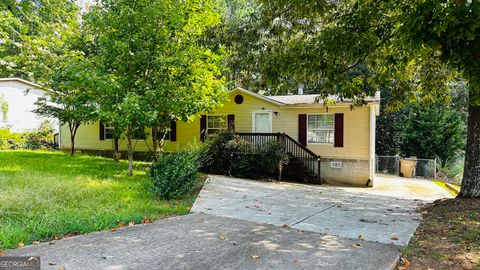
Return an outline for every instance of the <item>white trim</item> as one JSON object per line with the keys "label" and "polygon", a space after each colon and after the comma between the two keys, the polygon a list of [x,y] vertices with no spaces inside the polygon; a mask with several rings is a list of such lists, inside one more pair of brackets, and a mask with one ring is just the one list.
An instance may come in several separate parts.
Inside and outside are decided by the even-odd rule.
{"label": "white trim", "polygon": [[4,82],[13,81],[20,82],[27,85],[31,86],[38,89],[43,90],[41,86],[32,82],[19,78],[0,78],[0,82]]}
{"label": "white trim", "polygon": [[[306,137],[307,135],[306,142],[308,146],[308,144],[315,145],[319,145],[334,146],[335,144],[335,113],[330,113],[324,112],[326,113],[313,113],[307,114],[306,118]],[[312,143],[308,141],[308,137],[309,123],[308,119],[310,115],[333,115],[333,130],[334,134],[333,141],[332,143]]]}
{"label": "white trim", "polygon": [[[228,114],[207,114],[206,117],[206,124],[205,131],[205,135],[208,139],[208,128],[209,130],[208,124],[208,120],[209,116],[225,116],[226,123],[226,127],[227,126],[225,130],[228,129]],[[221,130],[220,128],[219,130]]]}
{"label": "white trim", "polygon": [[370,132],[369,151],[370,149],[369,158],[369,176],[370,180],[374,183],[375,165],[375,144],[376,118],[376,110],[375,106],[370,106],[370,115],[369,120],[370,126],[369,130]]}
{"label": "white trim", "polygon": [[[286,108],[308,108],[329,107],[331,108],[336,107],[350,107],[354,103],[347,101],[338,101],[333,105],[329,106],[325,106],[324,102],[318,103],[314,103],[310,104],[306,103],[285,103],[274,99],[268,96],[264,96],[254,92],[238,87],[230,91],[228,95],[232,95],[237,92],[240,92],[257,98],[272,104]],[[377,95],[373,98],[366,98],[367,106],[370,105],[380,104],[380,99]]]}
{"label": "white trim", "polygon": [[239,87],[238,87],[230,91],[230,95],[234,94],[236,92],[241,92],[252,96],[265,101],[279,106],[286,105],[286,104],[272,99],[267,97],[244,89]]}
{"label": "white trim", "polygon": [[256,121],[255,115],[258,113],[267,113],[269,114],[269,118],[270,128],[269,126],[270,131],[267,133],[272,133],[273,131],[273,111],[271,110],[253,110],[252,113],[252,133],[256,133],[255,119]]}

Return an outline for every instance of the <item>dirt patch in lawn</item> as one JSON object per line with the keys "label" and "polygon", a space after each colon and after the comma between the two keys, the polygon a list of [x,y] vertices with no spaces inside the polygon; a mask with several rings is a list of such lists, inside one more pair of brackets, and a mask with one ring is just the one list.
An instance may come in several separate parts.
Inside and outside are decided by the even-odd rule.
{"label": "dirt patch in lawn", "polygon": [[420,209],[424,218],[407,247],[403,249],[403,257],[396,269],[433,269],[437,270],[452,269],[469,269],[480,270],[480,199],[445,199],[426,205]]}

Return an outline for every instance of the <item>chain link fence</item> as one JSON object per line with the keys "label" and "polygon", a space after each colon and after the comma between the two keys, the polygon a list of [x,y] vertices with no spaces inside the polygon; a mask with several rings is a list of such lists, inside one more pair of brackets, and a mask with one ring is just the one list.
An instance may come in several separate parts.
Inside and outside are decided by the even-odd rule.
{"label": "chain link fence", "polygon": [[[436,176],[436,171],[437,163],[436,159],[426,159],[410,158],[406,158],[398,156],[376,156],[376,173],[383,174],[397,175],[402,176],[405,171],[407,164],[407,160],[410,164],[414,164],[413,172],[412,173],[412,177],[416,177],[430,179],[435,179],[437,175]],[[402,163],[406,167],[402,171]]]}

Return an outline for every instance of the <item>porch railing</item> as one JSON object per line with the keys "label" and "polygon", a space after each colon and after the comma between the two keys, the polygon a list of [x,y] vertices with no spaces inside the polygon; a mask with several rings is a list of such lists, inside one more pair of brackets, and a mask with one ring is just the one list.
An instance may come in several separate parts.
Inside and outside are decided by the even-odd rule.
{"label": "porch railing", "polygon": [[249,142],[252,147],[258,147],[264,144],[272,141],[276,141],[281,143],[284,147],[286,153],[289,154],[298,160],[304,166],[306,170],[310,173],[316,178],[316,182],[323,183],[320,176],[321,168],[321,157],[300,143],[289,135],[285,133],[237,133],[238,136],[245,141]]}

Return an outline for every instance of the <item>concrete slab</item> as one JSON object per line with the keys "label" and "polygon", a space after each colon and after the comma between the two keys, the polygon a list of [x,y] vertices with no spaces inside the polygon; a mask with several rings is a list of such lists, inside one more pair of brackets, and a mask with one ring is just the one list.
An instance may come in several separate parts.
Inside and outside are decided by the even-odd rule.
{"label": "concrete slab", "polygon": [[[454,198],[448,191],[429,180],[425,179],[419,179],[405,178],[393,175],[388,175],[380,174],[376,176],[374,183],[374,188],[364,189],[364,192],[371,194],[412,200],[415,199],[426,201],[432,201],[444,198]],[[359,190],[352,188],[344,188],[344,190]]]}
{"label": "concrete slab", "polygon": [[57,241],[52,245],[47,243],[6,251],[4,256],[41,256],[42,269],[58,269],[62,267],[69,270],[76,269],[207,269],[379,269],[392,269],[398,257],[398,246],[350,239],[247,221],[198,213],[184,216],[170,218],[146,225],[138,225],[119,229],[114,232],[106,231],[68,238]]}
{"label": "concrete slab", "polygon": [[[415,189],[410,187],[402,189],[402,182],[392,185],[399,190],[395,193],[388,191],[388,184],[382,184],[380,190],[386,191],[387,196],[383,195],[378,189],[333,187],[334,186],[317,186],[280,182],[267,182],[253,181],[222,176],[210,176],[193,207],[191,212],[202,212],[215,215],[282,226],[284,224],[294,228],[355,239],[361,235],[368,241],[374,241],[387,244],[406,245],[418,226],[421,216],[414,211],[418,204],[435,199],[450,196],[447,191],[445,195],[433,188],[439,187],[432,183],[419,182],[421,187],[419,192],[415,194]],[[434,192],[425,195],[424,187],[428,187],[430,183]],[[412,186],[412,181],[407,183]]]}

